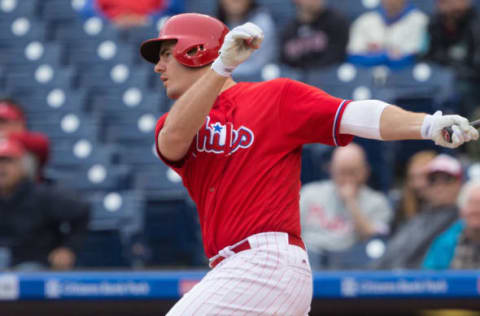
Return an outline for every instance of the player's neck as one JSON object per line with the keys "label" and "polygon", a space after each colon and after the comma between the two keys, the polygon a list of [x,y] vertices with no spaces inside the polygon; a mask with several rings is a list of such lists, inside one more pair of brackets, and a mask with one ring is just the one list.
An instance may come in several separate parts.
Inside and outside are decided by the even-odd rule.
{"label": "player's neck", "polygon": [[225,83],[222,88],[220,92],[221,93],[230,88],[234,86],[236,83],[233,79],[229,78]]}

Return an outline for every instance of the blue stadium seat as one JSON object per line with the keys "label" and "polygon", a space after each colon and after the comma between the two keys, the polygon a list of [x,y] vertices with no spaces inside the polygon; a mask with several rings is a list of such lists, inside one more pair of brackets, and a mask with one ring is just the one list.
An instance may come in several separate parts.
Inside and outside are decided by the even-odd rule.
{"label": "blue stadium seat", "polygon": [[163,112],[167,110],[164,101],[163,95],[157,92],[152,93],[147,90],[135,86],[127,88],[123,91],[116,91],[103,94],[93,95],[91,103],[89,107],[94,112],[102,113],[107,121],[123,121],[127,118],[142,112]]}
{"label": "blue stadium seat", "polygon": [[455,78],[453,71],[444,67],[433,64],[421,63],[398,71],[391,72],[387,78],[384,86],[379,88],[393,91],[396,99],[430,99],[433,106],[440,106],[443,104],[451,102],[454,96]]}
{"label": "blue stadium seat", "polygon": [[189,12],[193,12],[206,14],[214,16],[216,14],[217,2],[216,0],[186,0],[186,11]]}
{"label": "blue stadium seat", "polygon": [[435,0],[411,0],[416,7],[421,10],[428,15],[431,15],[435,13]]}
{"label": "blue stadium seat", "polygon": [[307,83],[327,91],[340,88],[365,86],[366,87],[371,87],[373,83],[373,76],[371,70],[363,67],[357,67],[351,64],[345,63],[346,64],[337,65],[311,70],[306,73],[305,80]]}
{"label": "blue stadium seat", "polygon": [[42,19],[49,21],[68,21],[75,20],[79,18],[78,14],[72,6],[73,1],[69,0],[43,0],[38,2],[41,3],[40,8],[39,12]]}
{"label": "blue stadium seat", "polygon": [[[150,138],[150,143],[146,142],[142,144],[128,146],[124,146],[121,150],[120,155],[120,162],[132,166],[136,170],[143,170],[158,169],[152,171],[159,171],[159,164],[163,164],[157,155],[155,148],[154,137]],[[164,177],[168,176],[165,173]]]}
{"label": "blue stadium seat", "polygon": [[333,151],[334,147],[329,146],[321,144],[310,144],[303,146],[302,155],[302,160],[301,181],[303,185],[310,182],[323,180],[329,178],[328,168],[328,164],[330,160],[331,152]]}
{"label": "blue stadium seat", "polygon": [[159,161],[148,169],[144,168],[136,171],[134,177],[134,187],[139,190],[142,190],[149,198],[166,199],[176,199],[186,197],[187,192],[179,176],[162,162]]}
{"label": "blue stadium seat", "polygon": [[258,3],[265,7],[271,14],[276,24],[278,30],[282,30],[288,22],[295,17],[295,7],[293,1],[273,0],[259,0]]}
{"label": "blue stadium seat", "polygon": [[7,73],[6,78],[6,90],[11,92],[23,90],[30,90],[38,87],[47,88],[54,88],[59,86],[71,88],[73,85],[74,76],[75,74],[73,69],[69,68],[59,68],[55,65],[47,64],[40,64],[32,72],[20,73]]}
{"label": "blue stadium seat", "polygon": [[[82,41],[80,46],[71,46],[68,50],[67,63],[78,66],[82,71],[84,67],[93,66],[99,66],[103,68],[117,64],[124,63],[122,64],[130,65],[134,59],[134,55],[139,53],[128,46],[118,41],[110,39],[101,39],[103,40],[87,41]],[[85,69],[85,71],[91,71],[96,69]]]}
{"label": "blue stadium seat", "polygon": [[154,138],[154,131],[158,118],[163,114],[156,112],[143,112],[130,116],[132,117],[126,117],[120,122],[113,122],[105,121],[105,138],[108,142],[112,142],[127,145],[142,143],[146,143],[150,144]]}
{"label": "blue stadium seat", "polygon": [[145,220],[145,238],[151,252],[150,265],[186,265],[188,266],[205,264],[205,256],[202,251],[200,232],[197,215],[192,204],[183,199],[173,199],[169,200],[149,200],[147,204]]}
{"label": "blue stadium seat", "polygon": [[86,42],[91,41],[109,40],[116,41],[122,37],[122,32],[117,29],[116,27],[102,19],[96,17],[92,17],[84,21],[79,19],[74,20],[69,23],[54,24],[50,25],[50,31],[54,40],[64,43],[69,47],[82,47]]}
{"label": "blue stadium seat", "polygon": [[93,94],[102,94],[115,91],[120,93],[131,87],[137,87],[143,89],[148,87],[150,78],[147,70],[137,70],[133,65],[125,63],[119,63],[106,66],[106,67],[101,66],[92,68],[90,68],[90,71],[80,72],[78,83],[79,86],[90,89]]}
{"label": "blue stadium seat", "polygon": [[376,190],[388,193],[393,184],[395,151],[393,149],[393,143],[361,138],[355,138],[354,142],[361,146],[366,151],[368,163],[371,167],[371,174],[368,182],[369,186]]}
{"label": "blue stadium seat", "polygon": [[85,239],[80,250],[77,254],[77,266],[84,268],[117,267],[126,267],[130,266],[126,251],[122,239],[121,232],[115,229],[116,230],[88,231]]}
{"label": "blue stadium seat", "polygon": [[79,138],[98,139],[99,131],[99,123],[98,119],[88,116],[84,113],[80,112],[54,113],[43,113],[40,112],[36,113],[29,113],[28,124],[31,130],[39,131],[45,133],[53,141],[79,139]]}
{"label": "blue stadium seat", "polygon": [[76,190],[87,192],[104,191],[111,191],[130,190],[132,187],[131,182],[131,170],[128,166],[120,165],[111,165],[97,163],[93,164],[84,164],[80,168],[72,170],[58,170],[50,168],[46,170],[47,178],[54,182]]}
{"label": "blue stadium seat", "polygon": [[48,115],[51,113],[82,112],[86,110],[86,103],[88,95],[86,90],[75,90],[65,89],[61,86],[56,88],[44,89],[40,88],[32,89],[27,92],[25,91],[15,92],[11,94],[13,98],[17,99],[21,103],[23,111],[27,112],[27,117],[30,115],[39,115],[43,114]]}
{"label": "blue stadium seat", "polygon": [[328,6],[336,10],[352,21],[360,15],[368,11],[373,10],[378,8],[378,4],[380,4],[380,1],[363,1],[359,0],[355,1],[347,0],[328,0]]}
{"label": "blue stadium seat", "polygon": [[0,63],[5,65],[6,69],[11,72],[17,73],[22,72],[33,72],[35,68],[42,64],[48,64],[53,65],[56,69],[62,62],[63,50],[61,45],[56,43],[49,43],[45,44],[37,40],[27,43],[23,46],[15,46],[3,49],[0,53]]}
{"label": "blue stadium seat", "polygon": [[142,232],[144,224],[145,201],[141,192],[137,191],[121,191],[117,192],[106,192],[94,193],[90,198],[92,205],[92,209],[90,217],[89,230],[112,230],[119,229],[123,237],[128,240],[135,235]]}
{"label": "blue stadium seat", "polygon": [[66,142],[58,142],[51,144],[53,145],[51,149],[50,158],[48,162],[48,166],[57,170],[73,170],[81,168],[86,164],[91,165],[97,164],[108,165],[114,163],[117,155],[117,150],[115,146],[111,145],[106,145],[98,143],[96,139],[80,138],[82,139],[77,139]]}
{"label": "blue stadium seat", "polygon": [[144,214],[145,202],[141,192],[133,191],[110,191],[104,192],[93,193],[90,197],[92,207],[90,215],[89,232],[88,230],[87,239],[79,254],[79,265],[87,267],[97,267],[132,266],[137,259],[143,259],[131,249],[143,233],[144,222]]}
{"label": "blue stadium seat", "polygon": [[38,12],[38,8],[37,6],[40,1],[32,0],[13,0],[9,1],[4,1],[0,7],[0,21],[5,21],[10,22],[15,19],[19,17],[34,17]]}
{"label": "blue stadium seat", "polygon": [[10,21],[6,20],[0,19],[0,28],[3,32],[0,32],[0,48],[4,47],[19,46],[23,46],[27,43],[36,40],[42,42],[44,42],[46,38],[46,28],[44,23],[27,16],[20,17],[16,17]]}

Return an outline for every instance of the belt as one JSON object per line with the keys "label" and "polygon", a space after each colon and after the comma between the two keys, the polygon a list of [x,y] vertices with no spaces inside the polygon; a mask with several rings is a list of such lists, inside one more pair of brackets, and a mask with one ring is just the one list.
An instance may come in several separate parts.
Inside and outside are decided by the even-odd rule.
{"label": "belt", "polygon": [[[235,254],[247,250],[252,249],[248,239],[246,239],[232,246],[227,247],[209,260],[209,265],[212,269],[216,266],[226,258],[233,254]],[[288,234],[288,244],[293,245],[300,247],[305,250],[305,246],[301,238]]]}

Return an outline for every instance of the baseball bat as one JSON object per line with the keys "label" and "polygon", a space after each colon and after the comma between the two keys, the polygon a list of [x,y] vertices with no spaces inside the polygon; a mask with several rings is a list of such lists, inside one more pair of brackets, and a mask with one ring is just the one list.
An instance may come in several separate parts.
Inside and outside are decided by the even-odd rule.
{"label": "baseball bat", "polygon": [[[451,127],[446,127],[448,128],[444,128],[442,132],[443,132],[443,136],[444,138],[447,142],[451,142],[452,141],[451,136],[452,138],[453,131]],[[477,129],[480,128],[480,119],[478,120],[477,120],[470,122],[470,125]]]}

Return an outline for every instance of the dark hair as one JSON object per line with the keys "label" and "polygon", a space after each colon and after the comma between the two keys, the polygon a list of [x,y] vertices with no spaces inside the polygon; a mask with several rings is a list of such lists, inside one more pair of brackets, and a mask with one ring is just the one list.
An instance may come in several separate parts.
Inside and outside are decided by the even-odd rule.
{"label": "dark hair", "polygon": [[[226,22],[227,16],[225,9],[222,5],[221,0],[218,0],[217,3],[217,18],[221,21],[226,24],[228,24],[227,20]],[[250,0],[250,4],[248,8],[247,7],[246,15],[247,15],[251,12],[258,7],[256,0]]]}

